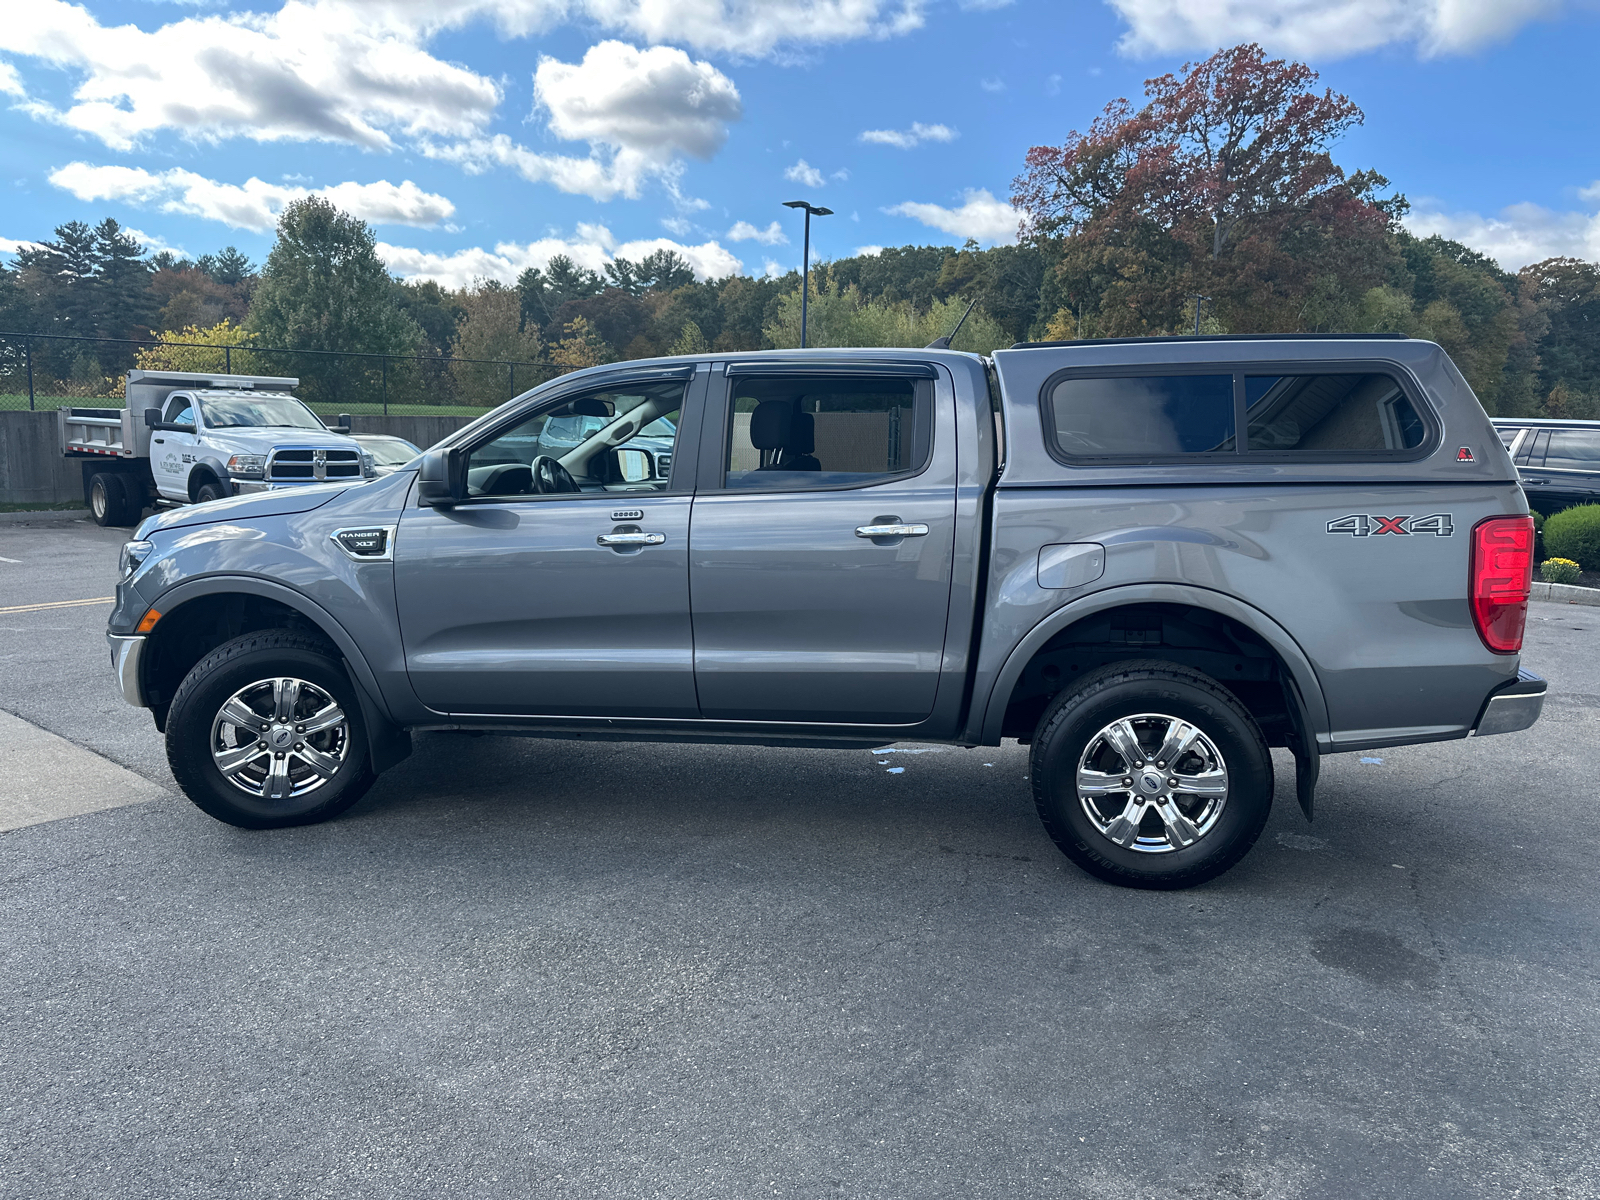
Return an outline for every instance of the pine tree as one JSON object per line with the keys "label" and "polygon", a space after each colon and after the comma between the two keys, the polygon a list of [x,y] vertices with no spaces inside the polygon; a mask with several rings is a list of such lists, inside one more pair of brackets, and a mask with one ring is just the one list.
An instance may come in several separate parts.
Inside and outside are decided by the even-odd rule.
{"label": "pine tree", "polygon": [[[94,230],[97,263],[94,281],[94,328],[99,337],[126,338],[148,335],[155,307],[149,290],[150,266],[143,256],[143,247],[122,229],[114,219],[106,218]],[[115,358],[127,357],[122,351],[116,351]]]}

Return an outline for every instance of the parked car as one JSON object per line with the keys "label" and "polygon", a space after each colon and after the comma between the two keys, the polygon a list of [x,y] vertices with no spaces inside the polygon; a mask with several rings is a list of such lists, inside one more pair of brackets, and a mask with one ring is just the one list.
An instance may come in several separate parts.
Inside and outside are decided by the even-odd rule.
{"label": "parked car", "polygon": [[1531,506],[1546,516],[1575,505],[1600,502],[1600,421],[1517,418],[1495,418],[1493,423],[1516,466]]}
{"label": "parked car", "polygon": [[[1030,785],[1049,834],[1078,866],[1116,884],[1168,888],[1201,883],[1236,864],[1262,832],[1274,794],[1272,745],[1294,753],[1297,798],[1309,818],[1322,755],[1518,731],[1538,719],[1546,684],[1518,664],[1532,566],[1533,524],[1508,453],[1440,347],[1398,337],[1299,336],[1023,344],[987,358],[939,349],[778,351],[611,364],[564,375],[473,421],[400,471],[370,482],[231,500],[149,518],[126,548],[107,635],[124,697],[152,711],[178,784],[209,815],[249,829],[304,824],[339,815],[410,748],[410,730],[452,730],[556,737],[870,748],[902,739],[976,747],[1011,737],[1031,746]],[[646,438],[666,444],[649,479],[626,479],[618,458]]]}
{"label": "parked car", "polygon": [[331,429],[291,392],[299,380],[290,378],[135,370],[127,374],[124,409],[63,406],[57,411],[61,454],[81,461],[85,502],[99,525],[134,525],[146,508],[202,504],[233,495],[337,481],[358,481],[376,474],[371,461],[344,428]]}
{"label": "parked car", "polygon": [[415,459],[422,450],[406,439],[393,435],[353,434],[352,438],[370,458],[376,475],[387,474]]}

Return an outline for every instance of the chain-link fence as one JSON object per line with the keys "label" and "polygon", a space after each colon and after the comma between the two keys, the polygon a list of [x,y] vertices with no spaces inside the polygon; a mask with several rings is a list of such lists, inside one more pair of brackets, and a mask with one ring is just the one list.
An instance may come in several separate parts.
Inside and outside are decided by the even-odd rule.
{"label": "chain-link fence", "polygon": [[570,368],[553,363],[343,351],[305,351],[243,344],[227,345],[0,332],[0,409],[52,409],[62,402],[122,404],[124,376],[132,368],[297,377],[296,394],[321,415],[476,415]]}

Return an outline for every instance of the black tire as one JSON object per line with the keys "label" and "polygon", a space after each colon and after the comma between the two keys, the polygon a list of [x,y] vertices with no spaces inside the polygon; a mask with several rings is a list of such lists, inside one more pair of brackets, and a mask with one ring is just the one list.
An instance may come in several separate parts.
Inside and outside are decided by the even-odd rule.
{"label": "black tire", "polygon": [[[1270,814],[1274,783],[1272,761],[1258,724],[1232,693],[1205,674],[1168,661],[1140,660],[1117,663],[1088,674],[1054,699],[1041,718],[1032,747],[1030,772],[1037,809],[1049,834],[1067,857],[1090,874],[1117,885],[1149,889],[1179,889],[1205,883],[1235,866],[1256,842]],[[1136,768],[1114,749],[1119,734],[1106,736],[1121,718],[1131,718],[1124,730],[1138,737],[1140,752],[1159,753],[1155,746],[1176,728],[1170,721],[1187,722],[1201,733],[1171,765],[1140,759]],[[1097,773],[1085,775],[1085,791],[1097,786],[1118,789],[1080,799],[1079,766]],[[1196,794],[1202,789],[1226,789],[1219,806],[1211,808],[1216,796]],[[1139,819],[1117,819],[1137,810]],[[1165,786],[1176,779],[1183,787]]]}
{"label": "black tire", "polygon": [[196,488],[194,504],[203,504],[220,499],[230,494],[222,485],[213,479],[208,478]]}
{"label": "black tire", "polygon": [[93,475],[90,480],[89,491],[89,506],[93,520],[102,527],[129,526],[137,524],[142,507],[137,505],[135,497],[126,476],[112,472],[101,472]]}
{"label": "black tire", "polygon": [[[365,793],[374,779],[359,701],[336,652],[325,643],[304,634],[276,629],[242,635],[207,654],[185,677],[170,706],[165,727],[167,755],[175,779],[193,804],[218,820],[246,829],[268,829],[316,823],[341,815]],[[282,754],[272,753],[272,744],[261,741],[268,751],[237,773],[238,785],[223,773],[214,751],[234,745],[239,755],[252,748],[238,734],[245,724],[223,724],[223,708],[242,694],[253,697],[276,678],[301,682],[299,720],[306,721],[318,696],[331,698],[343,716],[342,726],[305,737],[304,745],[337,765],[318,781],[301,744],[285,742]],[[301,792],[276,799],[267,794],[274,780],[262,778],[259,792],[247,790],[258,770],[264,776],[279,759],[289,764],[282,770]],[[263,719],[269,729],[257,731],[263,740],[295,727],[293,712],[287,722]]]}

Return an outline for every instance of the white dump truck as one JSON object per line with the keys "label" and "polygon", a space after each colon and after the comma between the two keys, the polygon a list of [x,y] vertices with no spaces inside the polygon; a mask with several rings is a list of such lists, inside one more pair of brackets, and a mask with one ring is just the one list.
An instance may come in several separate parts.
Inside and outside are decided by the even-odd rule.
{"label": "white dump truck", "polygon": [[128,526],[136,524],[146,508],[201,503],[236,494],[375,476],[373,460],[348,434],[348,417],[332,429],[290,391],[299,383],[296,378],[133,370],[128,373],[124,409],[61,406],[58,413],[62,454],[82,461],[84,497],[99,525]]}

